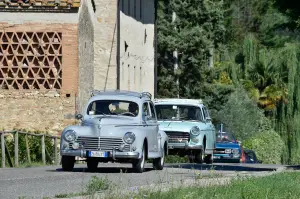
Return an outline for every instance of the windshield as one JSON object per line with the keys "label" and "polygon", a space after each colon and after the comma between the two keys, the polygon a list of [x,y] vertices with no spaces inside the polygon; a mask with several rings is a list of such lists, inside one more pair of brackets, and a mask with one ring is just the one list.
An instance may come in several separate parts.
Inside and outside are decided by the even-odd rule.
{"label": "windshield", "polygon": [[139,111],[139,107],[137,103],[129,101],[113,100],[98,100],[91,102],[88,107],[87,112],[88,115],[122,115],[126,116],[135,117],[138,115]]}
{"label": "windshield", "polygon": [[158,120],[195,120],[202,121],[202,113],[200,107],[196,106],[186,105],[155,105]]}
{"label": "windshield", "polygon": [[232,142],[230,143],[236,142],[236,141],[233,135],[229,133],[225,132],[222,133],[218,132],[217,134],[216,141],[219,142]]}

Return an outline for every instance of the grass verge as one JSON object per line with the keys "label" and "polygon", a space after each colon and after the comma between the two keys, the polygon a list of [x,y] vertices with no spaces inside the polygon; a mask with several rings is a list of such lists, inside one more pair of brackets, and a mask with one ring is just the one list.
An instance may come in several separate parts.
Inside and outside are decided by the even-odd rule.
{"label": "grass verge", "polygon": [[300,195],[300,172],[283,172],[281,173],[259,178],[250,177],[234,180],[230,183],[226,185],[220,186],[199,187],[195,187],[180,188],[172,189],[166,192],[161,191],[157,192],[151,192],[151,190],[144,191],[144,190],[123,197],[110,195],[106,197],[111,199],[120,198],[132,198],[137,199],[141,198],[166,199],[193,199],[197,198],[202,199],[206,198],[223,199],[271,199],[287,199],[285,198],[294,199],[298,199]]}
{"label": "grass verge", "polygon": [[55,198],[70,198],[79,196],[94,195],[94,194],[102,191],[109,190],[113,185],[112,181],[111,183],[107,178],[100,178],[96,176],[92,176],[91,180],[88,183],[85,188],[85,191],[77,193],[69,193],[59,194],[55,195]]}

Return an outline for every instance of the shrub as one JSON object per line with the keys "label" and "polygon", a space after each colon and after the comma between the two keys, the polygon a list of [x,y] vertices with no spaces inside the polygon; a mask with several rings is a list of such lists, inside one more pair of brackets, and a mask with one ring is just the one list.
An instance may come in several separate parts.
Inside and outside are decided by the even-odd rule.
{"label": "shrub", "polygon": [[284,145],[284,143],[279,134],[273,130],[269,130],[267,131],[263,131],[261,132],[257,135],[250,139],[246,140],[243,144],[244,147],[254,150],[256,154],[258,159],[267,164],[280,164],[281,162],[281,156],[283,151]]}
{"label": "shrub", "polygon": [[222,109],[218,112],[217,116],[218,120],[225,124],[226,128],[236,136],[240,140],[245,140],[250,138],[258,134],[262,131],[271,129],[271,124],[269,120],[265,117],[263,111],[258,108],[255,102],[250,99],[244,89],[238,88],[235,92],[230,95],[227,102]]}

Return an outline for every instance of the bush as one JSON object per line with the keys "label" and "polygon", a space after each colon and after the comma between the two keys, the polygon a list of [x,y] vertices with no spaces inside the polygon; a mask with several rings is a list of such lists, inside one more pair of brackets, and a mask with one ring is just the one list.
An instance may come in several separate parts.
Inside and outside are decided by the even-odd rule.
{"label": "bush", "polygon": [[258,134],[259,132],[271,129],[271,124],[269,120],[265,117],[263,111],[258,108],[255,102],[250,99],[244,89],[238,88],[235,92],[230,95],[227,102],[222,109],[217,114],[218,121],[221,121],[229,131],[233,133],[239,140],[245,140],[250,138]]}
{"label": "bush", "polygon": [[281,162],[281,156],[283,151],[284,145],[284,143],[279,134],[273,130],[267,130],[269,131],[265,131],[261,132],[256,136],[251,139],[246,140],[243,144],[244,147],[254,150],[257,156],[257,158],[266,164],[280,164]]}

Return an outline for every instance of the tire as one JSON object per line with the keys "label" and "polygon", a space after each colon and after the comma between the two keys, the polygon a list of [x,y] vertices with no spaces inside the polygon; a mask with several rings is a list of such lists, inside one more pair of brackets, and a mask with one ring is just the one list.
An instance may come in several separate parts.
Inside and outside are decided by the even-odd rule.
{"label": "tire", "polygon": [[88,171],[91,171],[92,172],[97,170],[98,166],[98,160],[97,159],[89,158],[91,159],[87,159],[87,163]]}
{"label": "tire", "polygon": [[207,155],[204,160],[205,163],[208,164],[213,164],[213,154],[209,154],[211,155]]}
{"label": "tire", "polygon": [[165,150],[163,147],[162,151],[163,153],[162,157],[154,159],[153,162],[153,168],[156,170],[163,170],[165,159]]}
{"label": "tire", "polygon": [[204,154],[202,150],[200,150],[196,152],[195,155],[195,162],[199,164],[202,164],[204,161]]}
{"label": "tire", "polygon": [[139,159],[134,161],[132,165],[134,170],[138,173],[142,173],[144,171],[145,161],[145,144],[143,147],[142,153],[142,157]]}
{"label": "tire", "polygon": [[62,156],[61,163],[62,161],[62,169],[65,171],[72,171],[74,167],[75,161],[75,157],[73,156]]}
{"label": "tire", "polygon": [[204,159],[203,155],[202,150],[196,150],[198,151],[194,150],[196,151],[192,151],[191,155],[189,155],[189,162],[192,163],[197,163],[202,164],[204,160],[202,159]]}

